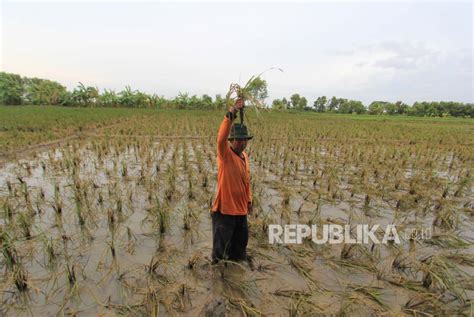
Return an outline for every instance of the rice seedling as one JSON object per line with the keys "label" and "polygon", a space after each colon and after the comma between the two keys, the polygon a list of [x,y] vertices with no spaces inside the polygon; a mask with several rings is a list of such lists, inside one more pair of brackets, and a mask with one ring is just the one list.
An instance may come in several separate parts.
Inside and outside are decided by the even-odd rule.
{"label": "rice seedling", "polygon": [[19,292],[23,292],[27,290],[28,286],[28,275],[27,273],[21,265],[17,265],[13,271],[13,275],[14,283]]}
{"label": "rice seedling", "polygon": [[2,253],[4,258],[6,262],[6,268],[10,270],[14,269],[18,263],[18,257],[16,249],[14,243],[14,241],[8,232],[3,228],[2,228],[0,236],[0,240],[2,249]]}
{"label": "rice seedling", "polygon": [[289,262],[292,267],[303,277],[308,285],[312,290],[317,288],[316,285],[316,281],[312,275],[311,273],[312,269],[310,265],[306,262],[305,261],[294,258],[290,258]]}
{"label": "rice seedling", "polygon": [[474,266],[474,254],[459,253],[455,253],[453,254],[449,254],[445,256],[447,258],[445,259],[451,260],[455,262],[463,265]]}
{"label": "rice seedling", "polygon": [[459,298],[462,302],[465,297],[465,293],[463,289],[459,287],[459,280],[463,274],[455,265],[445,257],[441,255],[430,255],[420,260],[421,264],[422,264],[420,268],[424,275],[422,280],[424,288],[428,288],[431,286],[444,290],[449,290]]}
{"label": "rice seedling", "polygon": [[229,301],[230,305],[240,310],[240,311],[244,316],[253,317],[258,317],[262,316],[262,313],[256,308],[252,306],[254,305],[249,304],[243,300],[237,300],[229,299]]}
{"label": "rice seedling", "polygon": [[13,217],[13,209],[7,198],[3,203],[3,207],[4,215],[5,222],[11,222]]}
{"label": "rice seedling", "polygon": [[159,258],[158,260],[155,256],[153,256],[150,261],[150,262],[146,267],[146,272],[151,275],[156,273],[156,271],[158,268],[160,264]]}
{"label": "rice seedling", "polygon": [[190,292],[193,291],[184,283],[180,283],[176,285],[168,292],[170,292],[172,297],[173,307],[176,310],[180,312],[186,312],[187,308],[192,305],[191,296]]}
{"label": "rice seedling", "polygon": [[457,229],[459,221],[459,216],[457,212],[453,209],[444,207],[441,204],[436,207],[436,216],[433,222],[433,226],[438,226],[449,230]]}
{"label": "rice seedling", "polygon": [[78,222],[80,226],[84,226],[85,224],[85,220],[83,214],[82,208],[82,204],[80,200],[76,200],[75,205],[76,208],[75,209],[78,220]]}
{"label": "rice seedling", "polygon": [[380,288],[369,286],[359,286],[349,285],[348,289],[340,295],[343,298],[338,314],[343,316],[348,315],[361,313],[360,306],[365,308],[361,311],[366,311],[370,312],[375,315],[381,315],[386,314],[390,312],[389,306],[385,303],[381,297]]}
{"label": "rice seedling", "polygon": [[50,239],[44,238],[46,239],[46,243],[45,252],[47,256],[47,261],[49,266],[53,266],[56,262],[58,254],[57,253],[55,249],[55,245],[53,241],[52,236]]}
{"label": "rice seedling", "polygon": [[130,227],[127,227],[127,241],[126,250],[129,254],[133,254],[134,253],[137,242],[137,238]]}
{"label": "rice seedling", "polygon": [[127,177],[128,173],[127,163],[124,160],[122,163],[121,171],[121,175],[123,178]]}
{"label": "rice seedling", "polygon": [[74,263],[73,265],[66,264],[66,276],[69,288],[73,289],[74,288],[76,287],[77,280],[76,275]]}
{"label": "rice seedling", "polygon": [[378,289],[379,288],[364,286],[362,287],[358,287],[353,290],[362,294],[363,294],[376,303],[383,309],[386,310],[390,310],[389,306],[385,303],[381,297],[381,294]]}
{"label": "rice seedling", "polygon": [[195,199],[195,194],[193,190],[193,182],[189,176],[188,183],[188,199],[191,200]]}
{"label": "rice seedling", "polygon": [[6,184],[10,197],[13,193],[13,188],[12,184],[10,180],[8,180],[7,179]]}
{"label": "rice seedling", "polygon": [[276,291],[275,290],[274,295],[290,299],[290,302],[286,309],[289,316],[294,316],[309,315],[317,313],[319,314],[325,311],[319,305],[312,300],[312,297],[315,295],[311,292],[286,289],[280,289]]}
{"label": "rice seedling", "polygon": [[31,217],[28,216],[24,213],[20,213],[18,219],[18,223],[23,232],[24,237],[28,240],[32,238],[31,231],[32,222],[31,221]]}
{"label": "rice seedling", "polygon": [[183,228],[186,230],[191,230],[193,226],[193,225],[198,218],[197,217],[193,211],[191,206],[187,206],[183,212]]}
{"label": "rice seedling", "polygon": [[424,244],[438,246],[444,248],[450,248],[455,249],[466,248],[472,245],[472,241],[470,241],[460,236],[459,232],[452,231],[450,232],[438,233],[434,233],[431,238],[423,241]]}
{"label": "rice seedling", "polygon": [[166,205],[164,207],[159,201],[158,197],[155,197],[155,204],[151,210],[150,211],[154,219],[153,220],[154,226],[159,229],[160,234],[163,234],[167,232],[169,228],[170,222],[170,217],[169,212]]}
{"label": "rice seedling", "polygon": [[186,267],[191,270],[195,269],[197,265],[202,259],[202,255],[200,253],[196,253],[191,257],[189,258],[187,263]]}
{"label": "rice seedling", "polygon": [[114,238],[112,238],[110,243],[109,244],[110,249],[111,253],[113,259],[116,260],[116,250],[114,240]]}
{"label": "rice seedling", "polygon": [[207,189],[208,187],[208,176],[206,171],[204,171],[202,175],[201,186],[202,188]]}
{"label": "rice seedling", "polygon": [[22,182],[21,184],[24,201],[27,209],[30,213],[34,213],[31,201],[29,192],[27,183],[26,182]]}
{"label": "rice seedling", "polygon": [[176,192],[176,170],[174,165],[170,165],[168,168],[167,187],[165,195],[168,201],[171,201]]}
{"label": "rice seedling", "polygon": [[421,292],[410,298],[404,306],[403,311],[410,314],[415,315],[420,315],[430,316],[435,312],[445,314],[451,311],[446,303],[442,301],[442,295],[438,294],[428,293],[423,293]]}

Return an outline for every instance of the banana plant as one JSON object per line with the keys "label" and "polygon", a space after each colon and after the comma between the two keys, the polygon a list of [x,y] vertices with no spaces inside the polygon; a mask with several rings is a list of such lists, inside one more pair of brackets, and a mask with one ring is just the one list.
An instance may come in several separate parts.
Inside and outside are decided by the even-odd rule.
{"label": "banana plant", "polygon": [[23,80],[20,75],[0,72],[0,104],[5,105],[21,105],[23,102],[23,97],[24,91]]}

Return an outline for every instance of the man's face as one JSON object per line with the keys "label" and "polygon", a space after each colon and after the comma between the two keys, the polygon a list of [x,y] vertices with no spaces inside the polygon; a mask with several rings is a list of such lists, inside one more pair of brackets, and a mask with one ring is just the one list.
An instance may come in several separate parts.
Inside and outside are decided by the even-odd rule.
{"label": "man's face", "polygon": [[245,149],[247,145],[248,140],[246,139],[232,139],[230,140],[233,150],[238,154],[242,153]]}

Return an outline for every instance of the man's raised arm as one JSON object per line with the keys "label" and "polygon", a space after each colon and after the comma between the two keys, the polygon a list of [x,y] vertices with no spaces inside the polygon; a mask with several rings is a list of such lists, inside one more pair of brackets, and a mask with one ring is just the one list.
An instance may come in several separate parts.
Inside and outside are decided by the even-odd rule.
{"label": "man's raised arm", "polygon": [[218,156],[222,158],[224,157],[226,148],[228,146],[227,142],[233,120],[234,120],[239,109],[243,108],[243,101],[238,98],[234,106],[230,108],[221,124],[218,132],[217,143],[217,148]]}

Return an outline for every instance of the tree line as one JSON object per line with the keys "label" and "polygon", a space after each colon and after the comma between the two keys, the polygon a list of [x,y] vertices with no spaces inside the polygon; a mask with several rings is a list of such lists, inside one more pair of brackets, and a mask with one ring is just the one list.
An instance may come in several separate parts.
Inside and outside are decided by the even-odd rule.
{"label": "tree line", "polygon": [[[225,98],[218,94],[214,98],[205,94],[201,96],[179,93],[174,99],[168,99],[156,94],[149,94],[136,90],[132,90],[128,85],[121,92],[105,89],[101,93],[97,87],[89,86],[80,83],[72,91],[68,91],[66,87],[57,82],[45,79],[23,77],[17,74],[0,72],[0,105],[57,105],[77,107],[125,107],[148,108],[199,109],[224,109],[226,104]],[[274,99],[270,105],[272,109],[281,111],[288,110],[352,114],[394,115],[474,117],[474,104],[470,103],[450,102],[415,102],[412,106],[400,101],[393,103],[385,101],[374,101],[367,107],[360,101],[334,97],[328,98],[324,96],[319,97],[310,105],[305,97],[294,93],[290,98]],[[268,96],[267,89],[267,84],[265,80],[258,80],[253,90],[255,96],[262,101]]]}
{"label": "tree line", "polygon": [[303,111],[312,111],[322,113],[365,114],[378,115],[399,115],[420,116],[443,117],[449,116],[460,117],[474,117],[474,104],[470,103],[450,102],[416,102],[411,106],[400,101],[394,103],[385,101],[374,101],[367,107],[360,101],[334,97],[330,98],[323,96],[319,97],[314,101],[312,106],[309,106],[306,98],[302,97],[298,94],[294,94],[288,99],[285,98],[273,100],[272,109],[284,110],[291,109]]}
{"label": "tree line", "polygon": [[67,91],[66,87],[57,82],[45,79],[21,77],[20,75],[2,72],[0,72],[0,104],[5,105],[56,105],[76,107],[113,107],[158,108],[175,108],[180,109],[199,108],[211,109],[217,107],[222,109],[225,105],[225,99],[218,94],[214,99],[208,95],[196,96],[190,96],[186,93],[181,93],[173,99],[167,99],[162,96],[154,94],[149,94],[136,90],[132,90],[130,86],[126,86],[122,91],[118,92],[112,90],[104,89],[101,94],[97,87],[87,86],[81,83],[71,91]]}

